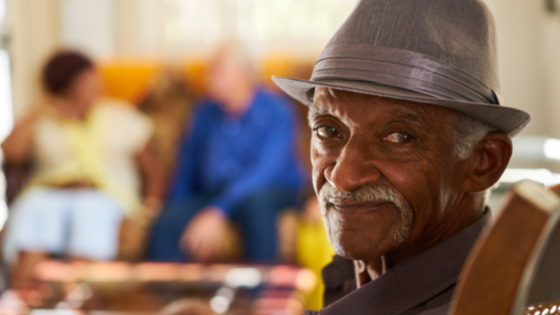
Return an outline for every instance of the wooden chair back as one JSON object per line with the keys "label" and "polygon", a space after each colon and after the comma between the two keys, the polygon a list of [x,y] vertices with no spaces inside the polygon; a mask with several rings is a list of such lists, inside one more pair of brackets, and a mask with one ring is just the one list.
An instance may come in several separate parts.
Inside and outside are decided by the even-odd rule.
{"label": "wooden chair back", "polygon": [[[491,226],[487,227],[477,242],[465,264],[456,289],[449,314],[454,315],[476,314],[480,315],[521,314],[551,314],[552,307],[546,312],[531,312],[542,306],[542,302],[558,300],[560,296],[560,250],[553,250],[560,247],[560,199],[556,193],[560,193],[560,185],[546,190],[534,182],[525,181],[516,185],[509,194],[503,210]],[[557,277],[549,277],[553,272]],[[533,304],[532,309],[527,307]]]}

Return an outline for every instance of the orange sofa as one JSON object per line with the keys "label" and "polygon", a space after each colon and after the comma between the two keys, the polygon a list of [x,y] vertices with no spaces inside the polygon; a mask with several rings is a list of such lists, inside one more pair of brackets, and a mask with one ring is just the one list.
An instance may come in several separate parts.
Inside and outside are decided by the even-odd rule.
{"label": "orange sofa", "polygon": [[[162,60],[152,59],[117,58],[99,62],[99,67],[107,96],[123,99],[135,104],[139,103],[150,88],[151,83],[163,69],[171,65]],[[267,55],[257,61],[258,76],[261,82],[272,88],[276,88],[271,79],[272,75],[309,78],[312,61],[295,57],[295,56],[278,54],[280,55]],[[200,95],[205,92],[204,75],[209,59],[200,57],[187,60],[175,65],[183,74],[186,81],[195,95]]]}

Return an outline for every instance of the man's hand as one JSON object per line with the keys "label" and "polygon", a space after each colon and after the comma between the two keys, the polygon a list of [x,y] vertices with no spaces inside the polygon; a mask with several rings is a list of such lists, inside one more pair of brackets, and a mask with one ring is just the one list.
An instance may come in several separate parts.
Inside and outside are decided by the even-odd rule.
{"label": "man's hand", "polygon": [[227,218],[221,209],[214,207],[206,207],[192,219],[184,231],[179,244],[183,250],[189,253],[194,260],[206,262],[216,258],[220,253],[221,245],[226,234],[227,230]]}

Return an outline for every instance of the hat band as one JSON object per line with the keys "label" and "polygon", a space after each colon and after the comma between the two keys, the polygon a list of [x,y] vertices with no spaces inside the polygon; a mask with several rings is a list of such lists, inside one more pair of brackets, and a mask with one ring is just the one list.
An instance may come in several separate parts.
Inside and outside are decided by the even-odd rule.
{"label": "hat band", "polygon": [[331,79],[342,80],[365,81],[412,91],[441,99],[448,99],[491,104],[501,104],[501,96],[481,82],[467,73],[455,67],[437,59],[415,52],[392,48],[376,46],[354,45],[338,45],[325,48],[321,54],[315,66],[311,81],[322,81]]}

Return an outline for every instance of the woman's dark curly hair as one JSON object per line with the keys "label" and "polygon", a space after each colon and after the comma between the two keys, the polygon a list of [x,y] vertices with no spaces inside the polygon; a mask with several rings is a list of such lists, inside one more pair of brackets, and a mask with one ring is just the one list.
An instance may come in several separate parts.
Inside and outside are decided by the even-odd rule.
{"label": "woman's dark curly hair", "polygon": [[93,62],[86,56],[76,51],[64,50],[56,53],[48,59],[42,71],[41,80],[42,85],[45,91],[51,94],[61,96],[65,94],[75,78],[82,72],[85,70],[92,69],[94,66]]}

